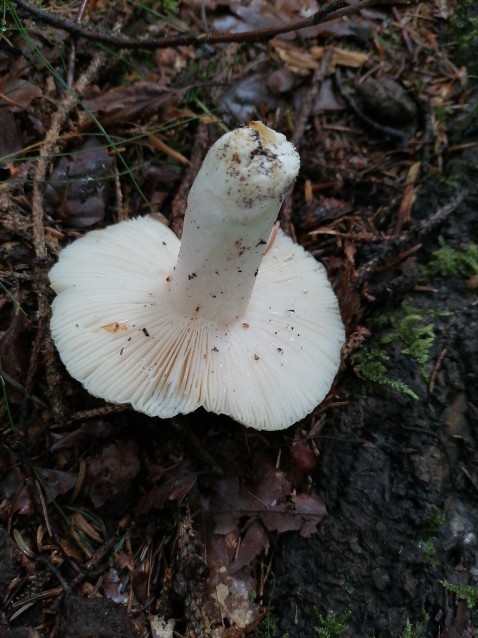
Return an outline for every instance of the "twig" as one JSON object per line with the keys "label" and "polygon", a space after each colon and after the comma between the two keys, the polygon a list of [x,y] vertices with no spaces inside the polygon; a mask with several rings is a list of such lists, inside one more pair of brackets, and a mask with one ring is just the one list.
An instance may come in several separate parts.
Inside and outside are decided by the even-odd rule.
{"label": "twig", "polygon": [[268,40],[278,35],[310,27],[356,13],[363,9],[376,5],[381,0],[362,0],[352,5],[348,5],[346,0],[333,0],[308,18],[288,24],[261,30],[256,30],[239,33],[212,33],[197,35],[186,35],[147,39],[138,39],[114,33],[88,28],[75,21],[69,20],[45,10],[25,0],[14,0],[16,5],[37,19],[59,29],[66,31],[74,36],[92,41],[99,42],[118,48],[131,49],[153,49],[187,45],[196,45]]}
{"label": "twig", "polygon": [[[68,115],[76,104],[78,97],[93,80],[108,60],[106,53],[100,52],[94,57],[89,66],[76,85],[74,90],[67,91],[53,117],[50,128],[41,147],[33,178],[32,209],[32,225],[33,239],[36,261],[34,272],[36,284],[36,293],[38,300],[38,316],[46,320],[50,311],[46,287],[46,279],[44,269],[48,264],[48,254],[45,239],[45,233],[43,219],[43,189],[50,158],[53,155],[60,136],[61,130]],[[56,379],[54,359],[46,357],[45,361],[47,381],[50,389],[51,400],[56,418],[62,419],[63,415],[62,404]],[[47,352],[53,352],[53,347],[50,335],[46,332],[44,344]],[[25,400],[29,395],[29,389],[27,385]],[[25,420],[26,414],[25,409],[22,413],[22,419]],[[31,381],[35,371],[32,367]]]}
{"label": "twig", "polygon": [[71,595],[72,591],[67,582],[63,577],[60,571],[53,565],[49,559],[44,556],[39,556],[35,558],[36,562],[44,566],[51,572],[61,585],[63,592],[58,593],[66,593],[67,595]]}
{"label": "twig", "polygon": [[[69,58],[68,68],[67,75],[67,84],[70,89],[72,88],[73,84],[74,73],[76,57],[77,47],[77,42],[75,38],[72,42],[71,47]],[[82,2],[76,18],[76,22],[80,23],[83,17],[89,2],[89,0],[82,0]]]}
{"label": "twig", "polygon": [[69,585],[71,591],[73,591],[87,580],[91,573],[113,550],[119,539],[116,535],[109,539],[99,548],[88,562],[84,571],[74,578]]}
{"label": "twig", "polygon": [[108,60],[106,53],[100,52],[93,59],[86,71],[80,78],[74,90],[70,90],[66,92],[57,110],[53,116],[51,126],[41,147],[33,178],[32,215],[33,237],[36,259],[39,264],[44,263],[47,257],[47,252],[45,242],[45,236],[43,224],[43,195],[42,190],[45,180],[49,159],[53,154],[60,135],[61,130],[68,115],[76,104],[79,94],[83,93],[86,87],[91,84],[100,70]]}
{"label": "twig", "polygon": [[[327,49],[322,59],[320,66],[314,73],[307,91],[304,96],[293,134],[291,140],[294,145],[299,147],[308,121],[313,107],[314,101],[319,89],[320,84],[323,80],[330,62],[333,53],[331,49]],[[296,241],[296,235],[292,220],[293,196],[294,185],[291,185],[285,196],[280,215],[281,227],[284,232]]]}
{"label": "twig", "polygon": [[391,239],[381,247],[381,254],[373,258],[357,270],[356,284],[361,284],[369,279],[385,261],[388,258],[414,242],[428,234],[447,219],[460,205],[465,199],[469,193],[469,189],[463,189],[428,219],[421,222],[397,238]]}
{"label": "twig", "polygon": [[43,338],[43,323],[44,317],[40,314],[37,328],[37,332],[30,357],[28,371],[25,386],[25,390],[22,402],[22,406],[19,419],[19,425],[25,437],[24,441],[27,441],[27,425],[26,418],[29,402],[32,392],[34,379],[38,365],[41,346]]}
{"label": "twig", "polygon": [[440,353],[434,367],[431,375],[428,389],[430,394],[432,394],[434,390],[435,384],[445,356],[447,352],[447,348],[444,348]]}

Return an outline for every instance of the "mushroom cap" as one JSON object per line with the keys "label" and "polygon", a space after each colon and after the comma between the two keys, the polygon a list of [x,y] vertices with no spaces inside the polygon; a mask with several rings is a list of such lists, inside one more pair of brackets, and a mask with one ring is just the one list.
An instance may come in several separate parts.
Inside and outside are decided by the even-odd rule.
{"label": "mushroom cap", "polygon": [[92,394],[114,403],[129,403],[136,411],[163,418],[191,412],[202,405],[208,411],[226,414],[244,425],[263,430],[278,430],[288,427],[305,416],[323,400],[331,385],[339,365],[344,333],[337,302],[322,265],[279,230],[272,245],[263,258],[249,304],[240,319],[222,327],[195,314],[191,316],[177,311],[171,302],[168,280],[177,262],[180,242],[167,227],[152,217],[141,217],[89,233],[62,251],[58,262],[50,272],[51,284],[57,295],[53,303],[52,335],[66,369]]}

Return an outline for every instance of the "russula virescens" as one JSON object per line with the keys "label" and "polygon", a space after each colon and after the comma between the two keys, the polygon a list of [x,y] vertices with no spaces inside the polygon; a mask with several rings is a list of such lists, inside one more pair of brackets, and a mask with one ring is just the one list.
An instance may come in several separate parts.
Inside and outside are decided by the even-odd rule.
{"label": "russula virescens", "polygon": [[299,155],[285,137],[257,121],[224,135],[210,149],[189,194],[182,242],[163,224],[152,217],[142,217],[90,232],[63,250],[49,277],[55,293],[51,329],[57,349],[70,374],[92,394],[115,403],[129,403],[138,411],[163,418],[193,411],[200,406],[211,412],[227,414],[240,423],[257,429],[272,430],[284,429],[308,414],[327,394],[338,368],[344,331],[336,299],[322,265],[281,231],[270,235],[286,190],[299,171]]}

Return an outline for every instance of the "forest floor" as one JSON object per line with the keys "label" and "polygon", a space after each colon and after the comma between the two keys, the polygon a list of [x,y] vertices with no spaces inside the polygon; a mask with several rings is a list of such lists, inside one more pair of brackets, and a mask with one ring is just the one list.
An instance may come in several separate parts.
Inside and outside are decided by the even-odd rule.
{"label": "forest floor", "polygon": [[[98,0],[35,4],[26,0],[5,0],[0,15],[0,346],[2,390],[0,412],[0,637],[115,638],[149,637],[376,638],[468,638],[478,635],[478,5],[477,1],[380,2],[252,1]],[[64,369],[49,336],[51,292],[47,275],[62,248],[88,231],[140,215],[161,213],[179,235],[188,191],[207,149],[223,132],[257,118],[293,140],[301,156],[301,173],[280,214],[281,226],[326,266],[340,305],[347,333],[341,369],[326,400],[307,419],[280,433],[259,432],[201,410],[163,422],[90,396]],[[299,29],[291,26],[320,10],[337,19]],[[269,27],[290,31],[272,37]]]}

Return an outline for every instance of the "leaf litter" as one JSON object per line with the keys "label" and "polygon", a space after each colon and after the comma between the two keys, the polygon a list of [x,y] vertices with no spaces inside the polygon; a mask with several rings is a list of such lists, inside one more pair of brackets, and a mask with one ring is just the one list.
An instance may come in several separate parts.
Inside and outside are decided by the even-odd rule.
{"label": "leaf litter", "polygon": [[[34,58],[7,14],[7,40],[0,52],[0,164],[2,221],[0,228],[2,365],[6,394],[0,410],[7,424],[7,402],[15,429],[5,425],[0,482],[0,592],[6,611],[0,629],[17,622],[25,629],[60,635],[170,636],[174,633],[225,636],[253,635],[265,613],[280,539],[298,538],[308,548],[318,539],[327,510],[321,476],[323,465],[318,423],[350,400],[346,376],[315,416],[284,435],[267,436],[247,433],[225,419],[195,413],[188,421],[198,440],[193,443],[174,429],[129,411],[107,410],[67,377],[45,339],[38,318],[38,300],[45,299],[45,263],[35,258],[38,242],[31,225],[31,172],[62,96],[65,46],[72,54],[76,45],[60,28],[44,27],[52,46],[45,45],[45,34],[24,21],[29,36],[44,58]],[[63,135],[55,139],[42,192],[48,259],[52,262],[60,245],[90,229],[146,211],[148,199],[168,217],[182,179],[189,180],[189,162],[199,128],[211,139],[218,137],[220,116],[232,126],[258,116],[296,139],[304,162],[294,195],[294,225],[299,241],[327,264],[350,336],[346,356],[372,336],[366,318],[383,299],[402,294],[403,276],[416,285],[415,253],[401,243],[402,229],[412,230],[420,215],[417,205],[427,169],[441,176],[450,141],[449,111],[463,112],[469,96],[466,69],[454,65],[442,44],[437,17],[448,22],[454,15],[453,3],[416,3],[409,6],[395,3],[264,41],[170,47],[148,53],[139,46],[96,77],[79,96],[78,107],[64,120]],[[166,3],[152,3],[153,14],[141,8],[127,15],[128,32],[143,38],[159,32],[172,36],[201,25],[235,34],[295,21],[320,9],[318,2],[274,4],[261,0],[242,6],[234,2],[177,3],[175,16],[164,19]],[[79,56],[70,55],[68,72],[76,80],[94,52],[78,38]],[[109,26],[106,4],[90,3],[86,20]]]}

